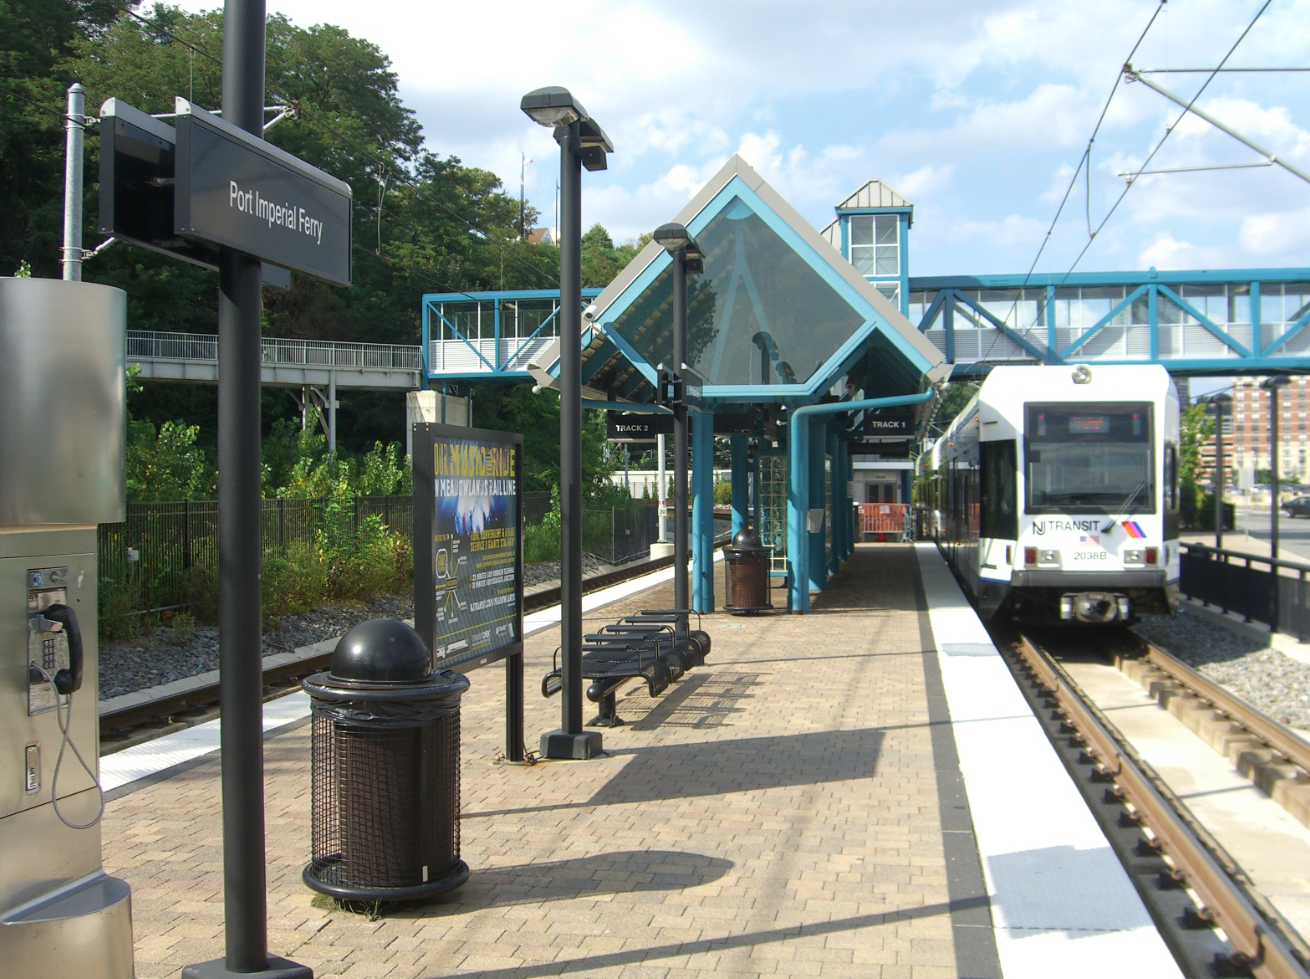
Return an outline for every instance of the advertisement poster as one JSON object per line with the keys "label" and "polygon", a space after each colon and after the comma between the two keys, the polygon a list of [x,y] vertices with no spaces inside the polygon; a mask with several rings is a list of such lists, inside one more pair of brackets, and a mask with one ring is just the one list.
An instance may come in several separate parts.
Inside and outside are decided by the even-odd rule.
{"label": "advertisement poster", "polygon": [[415,438],[416,467],[415,552],[416,621],[433,654],[434,668],[467,670],[489,663],[521,648],[520,525],[520,487],[521,441],[517,435],[422,424],[427,438]]}

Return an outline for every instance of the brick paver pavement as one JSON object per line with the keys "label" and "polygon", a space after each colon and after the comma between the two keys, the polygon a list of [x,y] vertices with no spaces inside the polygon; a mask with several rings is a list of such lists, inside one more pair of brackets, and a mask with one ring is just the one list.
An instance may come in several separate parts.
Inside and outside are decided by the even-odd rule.
{"label": "brick paver pavement", "polygon": [[[299,879],[310,847],[309,726],[278,735],[266,743],[270,950],[312,966],[319,977],[618,977],[622,979],[728,979],[739,976],[946,977],[956,972],[914,588],[914,555],[908,546],[863,544],[808,616],[715,614],[704,621],[715,642],[709,662],[653,701],[634,683],[618,705],[628,725],[603,733],[608,758],[522,767],[495,764],[503,739],[503,672],[496,666],[475,673],[463,706],[462,855],[473,870],[468,884],[444,900],[415,909],[385,912],[379,920],[323,907]],[[216,757],[110,803],[104,822],[105,868],[132,885],[138,977],[175,976],[183,965],[220,956],[223,950],[219,765]],[[528,745],[559,722],[559,702],[536,693],[559,637],[552,629],[527,641]],[[596,626],[623,610],[671,604],[671,586],[663,586],[588,616]]]}

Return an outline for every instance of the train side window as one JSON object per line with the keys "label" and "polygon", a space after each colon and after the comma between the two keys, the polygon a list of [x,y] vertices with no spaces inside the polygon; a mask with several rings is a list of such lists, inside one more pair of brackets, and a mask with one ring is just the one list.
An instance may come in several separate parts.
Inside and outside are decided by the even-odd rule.
{"label": "train side window", "polygon": [[1165,460],[1164,481],[1166,510],[1175,511],[1179,509],[1180,500],[1178,482],[1177,447],[1172,443],[1167,443],[1165,450]]}
{"label": "train side window", "polygon": [[983,538],[1017,540],[1018,535],[1016,477],[1017,449],[1015,440],[981,442],[982,489],[980,533]]}

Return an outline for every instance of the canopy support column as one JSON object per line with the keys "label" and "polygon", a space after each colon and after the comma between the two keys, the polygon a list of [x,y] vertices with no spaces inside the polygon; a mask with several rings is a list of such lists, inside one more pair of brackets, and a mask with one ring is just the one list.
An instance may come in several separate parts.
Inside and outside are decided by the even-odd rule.
{"label": "canopy support column", "polygon": [[713,580],[713,496],[714,478],[713,455],[713,413],[699,410],[694,417],[692,456],[692,480],[693,484],[692,527],[691,531],[693,559],[692,580],[692,609],[701,613],[713,612],[715,607]]}
{"label": "canopy support column", "polygon": [[810,419],[810,507],[817,519],[815,528],[806,535],[809,552],[809,588],[820,591],[827,587],[828,558],[825,539],[828,474],[825,463],[827,454],[826,424],[823,420]]}
{"label": "canopy support column", "polygon": [[929,390],[920,394],[796,407],[791,413],[789,425],[788,542],[790,570],[789,581],[791,607],[794,614],[808,613],[810,609],[808,585],[809,578],[808,553],[804,522],[810,501],[808,466],[811,416],[925,403],[934,396],[934,390]]}
{"label": "canopy support column", "polygon": [[731,443],[732,532],[734,536],[742,530],[746,529],[750,521],[750,474],[748,464],[748,434],[737,433],[730,436]]}

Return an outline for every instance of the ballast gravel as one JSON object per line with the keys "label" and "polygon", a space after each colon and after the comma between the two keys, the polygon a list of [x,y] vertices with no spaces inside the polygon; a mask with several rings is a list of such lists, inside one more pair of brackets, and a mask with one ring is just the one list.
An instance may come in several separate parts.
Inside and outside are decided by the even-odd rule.
{"label": "ballast gravel", "polygon": [[[103,700],[211,671],[219,666],[218,628],[214,626],[173,627],[165,623],[130,641],[101,643],[99,652],[100,696]],[[374,617],[413,618],[413,595],[384,595],[363,601],[344,601],[329,603],[300,615],[283,615],[263,636],[263,656],[273,655],[341,636],[357,623]],[[559,582],[559,562],[539,562],[524,566],[524,588]],[[584,555],[583,575],[595,575],[614,568],[590,555]]]}
{"label": "ballast gravel", "polygon": [[1240,635],[1185,610],[1177,616],[1144,616],[1136,629],[1142,637],[1164,649],[1273,719],[1302,730],[1310,729],[1310,667],[1257,640]]}

